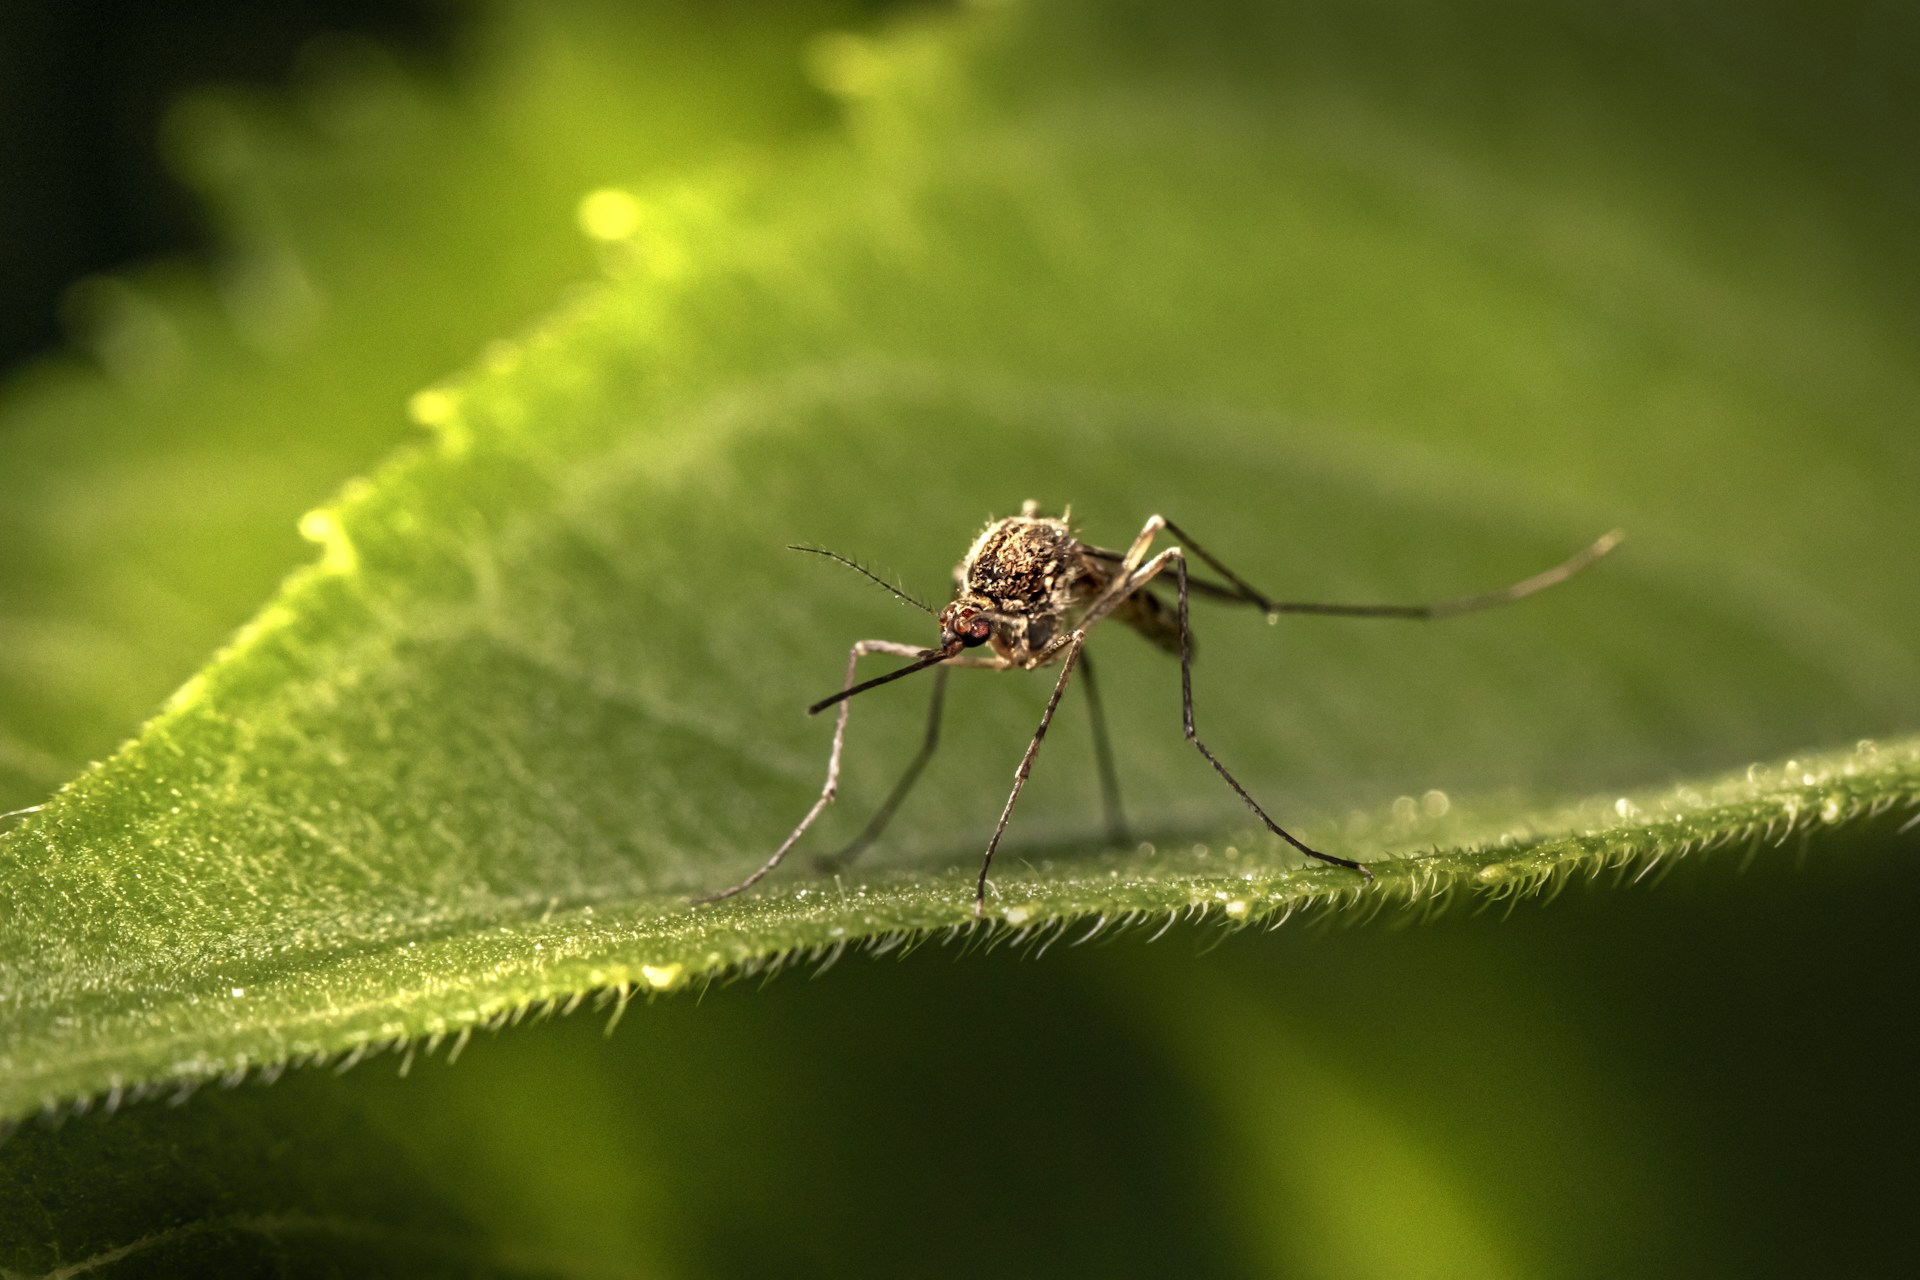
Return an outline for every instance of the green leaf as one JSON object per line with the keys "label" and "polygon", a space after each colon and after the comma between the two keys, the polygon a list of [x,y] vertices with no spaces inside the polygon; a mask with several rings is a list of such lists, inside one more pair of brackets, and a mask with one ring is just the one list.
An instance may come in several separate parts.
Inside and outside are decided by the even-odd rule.
{"label": "green leaf", "polygon": [[289,1070],[271,1087],[204,1088],[183,1105],[155,1103],[20,1127],[0,1154],[0,1229],[13,1269],[33,1274],[111,1254],[151,1274],[233,1273],[269,1267],[409,1275],[428,1270],[583,1275],[885,1274],[893,1270],[1394,1276],[1510,1268],[1537,1275],[1896,1270],[1910,1103],[1905,1055],[1888,1051],[1888,1018],[1912,983],[1902,920],[1919,877],[1910,861],[1860,849],[1843,877],[1762,860],[1744,877],[1711,862],[1682,866],[1655,891],[1577,891],[1499,919],[1459,910],[1418,926],[1174,932],[1158,942],[968,954],[933,946],[882,964],[849,957],[822,979],[739,984],[631,1010],[613,1035],[589,1013],[478,1035],[460,1056],[371,1057],[352,1071]]}
{"label": "green leaf", "polygon": [[[1589,575],[1516,609],[1433,626],[1259,618],[1197,605],[1199,726],[1246,784],[1309,841],[1376,862],[1374,888],[1276,849],[1179,737],[1177,670],[1128,635],[1096,641],[1132,817],[1153,850],[1101,848],[1086,732],[1071,694],[1003,850],[993,915],[1015,935],[1202,916],[1251,923],[1317,903],[1365,910],[1541,888],[1578,872],[1641,871],[1703,849],[1843,848],[1832,831],[1885,831],[1920,794],[1920,664],[1908,643],[1916,607],[1886,585],[1919,536],[1901,516],[1913,445],[1896,431],[1920,397],[1902,341],[1913,317],[1863,264],[1901,260],[1892,233],[1727,116],[1694,118],[1674,85],[1547,74],[1502,83],[1508,108],[1561,124],[1549,137],[1482,129],[1472,108],[1396,89],[1397,45],[1350,82],[1308,73],[1331,29],[1170,26],[1100,15],[969,13],[819,49],[819,75],[847,99],[847,138],[628,186],[636,232],[606,246],[610,280],[413,404],[435,445],[397,458],[306,525],[322,554],[124,750],[5,837],[3,1114],[418,1041],[426,1048],[524,1012],[950,928],[973,935],[969,883],[1049,679],[957,674],[941,757],[884,845],[836,881],[797,856],[752,899],[688,909],[760,862],[817,794],[830,726],[797,711],[837,686],[848,642],[871,634],[924,643],[927,623],[857,577],[781,550],[794,541],[842,549],[932,596],[982,520],[1036,497],[1112,546],[1164,511],[1264,589],[1293,598],[1428,599],[1522,578],[1617,524],[1631,540]],[[811,843],[823,852],[855,833],[918,738],[924,695],[905,682],[856,705],[841,803]],[[1771,216],[1729,229],[1716,214],[1731,187]],[[1407,1160],[1400,1185],[1454,1213]],[[1671,118],[1695,120],[1681,149],[1656,133]]]}

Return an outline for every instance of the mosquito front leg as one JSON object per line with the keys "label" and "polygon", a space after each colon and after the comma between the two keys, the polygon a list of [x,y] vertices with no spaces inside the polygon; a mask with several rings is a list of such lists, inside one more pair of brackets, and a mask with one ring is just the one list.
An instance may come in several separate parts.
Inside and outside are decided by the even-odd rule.
{"label": "mosquito front leg", "polygon": [[[1108,611],[1128,594],[1143,587],[1169,565],[1174,567],[1177,585],[1177,612],[1181,645],[1183,733],[1229,786],[1270,830],[1302,853],[1318,860],[1358,871],[1370,881],[1374,878],[1371,870],[1363,864],[1315,850],[1278,825],[1253,798],[1197,735],[1191,690],[1191,666],[1192,642],[1188,611],[1188,587],[1186,558],[1181,548],[1175,547],[1164,551],[1130,575],[1120,585],[1122,589],[1101,601]],[[1224,574],[1225,570],[1210,560],[1210,564]],[[1083,627],[1095,620],[1090,613]]]}
{"label": "mosquito front leg", "polygon": [[1043,713],[1042,719],[1016,771],[1014,784],[984,856],[976,888],[975,916],[983,915],[987,879],[993,857],[1049,727],[1051,721],[1074,669],[1085,639],[1085,629],[1073,631],[1063,644],[1050,648],[1049,653],[1064,648],[1065,654],[1062,670]]}
{"label": "mosquito front leg", "polygon": [[[837,791],[844,739],[851,703],[843,700],[840,704],[831,748],[826,780],[819,797],[796,827],[763,865],[740,882],[726,889],[693,899],[695,905],[718,901],[739,894],[773,871],[816,819],[834,799]],[[870,654],[883,653],[910,658],[919,658],[926,652],[918,647],[883,640],[863,640],[851,646],[842,690],[853,688],[859,658]]]}
{"label": "mosquito front leg", "polygon": [[919,751],[884,802],[863,831],[838,853],[818,860],[822,869],[832,871],[847,866],[881,836],[897,810],[913,788],[938,745],[949,663],[934,668],[934,681],[925,734]]}

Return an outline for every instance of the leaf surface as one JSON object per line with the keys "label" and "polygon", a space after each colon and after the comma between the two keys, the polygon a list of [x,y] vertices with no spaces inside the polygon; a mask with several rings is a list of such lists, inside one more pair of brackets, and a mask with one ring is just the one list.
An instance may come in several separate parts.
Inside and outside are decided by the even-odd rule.
{"label": "leaf surface", "polygon": [[760,862],[818,793],[830,725],[798,710],[834,688],[853,639],[931,640],[926,621],[852,575],[782,550],[795,541],[843,549],[932,597],[981,521],[1035,497],[1111,547],[1162,511],[1265,590],[1288,598],[1411,601],[1524,578],[1617,524],[1631,541],[1586,577],[1516,609],[1430,626],[1260,618],[1197,605],[1196,709],[1206,738],[1280,818],[1318,846],[1374,861],[1377,884],[1299,861],[1262,835],[1181,737],[1176,667],[1127,634],[1095,641],[1139,848],[1103,848],[1084,719],[1071,694],[1003,850],[990,922],[1008,936],[1202,915],[1252,923],[1316,903],[1363,910],[1541,887],[1573,873],[1645,868],[1701,848],[1755,851],[1874,820],[1916,799],[1920,681],[1912,600],[1886,581],[1920,536],[1898,512],[1916,446],[1890,429],[1920,398],[1901,343],[1912,316],[1863,269],[1879,229],[1828,206],[1795,159],[1729,125],[1710,139],[1779,214],[1732,250],[1700,211],[1720,191],[1579,77],[1524,82],[1513,95],[1588,145],[1579,166],[1537,140],[1474,132],[1471,117],[1308,75],[1293,31],[1204,23],[1156,32],[1111,17],[972,13],[819,47],[816,73],[846,99],[847,136],[609,194],[608,280],[412,403],[434,446],[401,455],[302,525],[321,553],[130,745],[0,840],[12,904],[0,928],[3,1114],[447,1036],[527,1010],[951,929],[973,934],[969,884],[1049,678],[957,673],[940,758],[887,840],[837,879],[808,864],[855,834],[918,739],[925,691],[903,682],[857,703],[840,808],[754,898],[689,909]]}

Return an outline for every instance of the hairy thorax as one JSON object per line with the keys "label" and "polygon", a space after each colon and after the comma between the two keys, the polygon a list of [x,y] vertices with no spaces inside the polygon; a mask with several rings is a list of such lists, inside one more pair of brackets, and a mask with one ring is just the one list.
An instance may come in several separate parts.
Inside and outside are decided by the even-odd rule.
{"label": "hairy thorax", "polygon": [[993,618],[992,647],[1001,657],[1024,666],[1038,664],[1075,613],[1106,587],[1109,576],[1101,561],[1091,559],[1063,519],[1024,515],[995,521],[981,533],[956,571],[960,600]]}

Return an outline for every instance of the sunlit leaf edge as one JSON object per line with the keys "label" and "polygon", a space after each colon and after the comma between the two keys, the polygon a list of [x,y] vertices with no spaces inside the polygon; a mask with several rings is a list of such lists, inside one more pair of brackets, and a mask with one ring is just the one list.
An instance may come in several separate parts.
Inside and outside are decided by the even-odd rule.
{"label": "sunlit leaf edge", "polygon": [[[1032,950],[1124,935],[1158,939],[1178,925],[1226,930],[1274,928],[1296,917],[1365,920],[1551,897],[1578,880],[1642,883],[1688,858],[1711,856],[1744,867],[1757,858],[1807,858],[1876,836],[1914,831],[1920,806],[1920,736],[1760,765],[1717,779],[1627,795],[1599,797],[1504,820],[1455,810],[1442,819],[1422,817],[1406,803],[1377,819],[1373,885],[1342,869],[1295,866],[1263,836],[1244,831],[1228,844],[1068,854],[1034,872],[1010,868],[999,876],[985,917],[972,914],[970,867],[940,877],[902,873],[834,893],[812,883],[703,908],[676,901],[606,903],[476,928],[395,951],[352,955],[246,994],[247,1015],[197,1002],[169,1008],[158,1023],[125,1016],[91,1029],[106,1049],[90,1054],[52,1053],[50,1068],[11,1072],[0,1092],[0,1117],[54,1116],[161,1095],[184,1096],[203,1083],[275,1079],[288,1065],[345,1068],[372,1054],[398,1055],[403,1071],[419,1056],[456,1056],[471,1034],[589,1008],[605,1013],[610,1034],[631,1002],[809,966],[824,970],[852,949],[874,957],[903,954],[931,942],[972,950],[1006,946]],[[343,1006],[341,998],[375,983],[388,995]]]}

